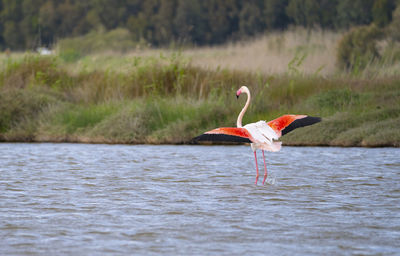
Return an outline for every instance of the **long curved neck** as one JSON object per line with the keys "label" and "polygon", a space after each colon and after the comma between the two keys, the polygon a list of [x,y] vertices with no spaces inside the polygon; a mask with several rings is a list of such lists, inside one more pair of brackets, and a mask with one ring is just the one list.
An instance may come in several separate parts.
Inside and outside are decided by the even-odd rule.
{"label": "long curved neck", "polygon": [[237,127],[240,128],[242,127],[242,120],[245,113],[250,103],[251,97],[250,92],[247,90],[243,92],[247,94],[247,100],[245,105],[241,111],[237,119]]}

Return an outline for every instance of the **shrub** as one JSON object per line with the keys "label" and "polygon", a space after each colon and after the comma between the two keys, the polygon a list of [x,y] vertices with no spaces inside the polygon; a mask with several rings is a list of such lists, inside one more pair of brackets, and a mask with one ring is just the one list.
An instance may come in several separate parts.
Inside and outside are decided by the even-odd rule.
{"label": "shrub", "polygon": [[372,10],[372,14],[374,23],[379,27],[383,27],[389,24],[392,18],[392,10],[393,10],[395,6],[394,1],[388,0],[375,0]]}
{"label": "shrub", "polygon": [[73,48],[68,48],[66,49],[62,49],[59,53],[59,57],[65,61],[66,62],[74,62],[78,60],[82,57],[80,52]]}
{"label": "shrub", "polygon": [[389,37],[394,41],[400,42],[400,4],[393,12],[393,16],[392,21],[388,28]]}
{"label": "shrub", "polygon": [[5,132],[22,121],[34,120],[37,115],[47,106],[57,101],[57,99],[51,95],[45,92],[38,90],[17,89],[13,90],[2,90],[0,94],[0,133]]}
{"label": "shrub", "polygon": [[5,88],[24,88],[39,85],[50,87],[55,89],[66,88],[74,84],[70,77],[67,75],[66,71],[58,66],[59,61],[54,57],[27,55],[21,60],[14,62],[10,61],[5,68],[5,69],[0,75],[0,84]]}
{"label": "shrub", "polygon": [[118,28],[108,32],[100,31],[93,31],[83,36],[72,38],[63,39],[59,41],[57,46],[59,54],[65,61],[75,61],[84,56],[93,53],[101,52],[106,51],[112,51],[125,52],[136,48],[137,43],[133,42],[131,33],[126,29]]}
{"label": "shrub", "polygon": [[383,34],[382,30],[374,25],[368,26],[363,26],[355,28],[343,36],[339,43],[337,55],[337,62],[338,66],[342,69],[349,70],[361,69],[365,68],[368,64],[380,58],[380,55],[377,48],[377,44],[378,40],[382,38]]}

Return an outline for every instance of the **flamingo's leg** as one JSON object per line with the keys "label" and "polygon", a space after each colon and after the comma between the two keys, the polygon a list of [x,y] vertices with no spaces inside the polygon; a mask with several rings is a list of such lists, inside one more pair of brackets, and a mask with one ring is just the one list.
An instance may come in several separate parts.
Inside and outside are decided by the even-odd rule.
{"label": "flamingo's leg", "polygon": [[263,186],[265,182],[267,177],[267,169],[265,160],[264,151],[263,149],[262,152],[264,164],[264,171]]}
{"label": "flamingo's leg", "polygon": [[257,185],[258,180],[259,176],[259,173],[257,161],[256,151],[254,151],[255,160],[256,170],[257,171],[256,176],[255,184]]}

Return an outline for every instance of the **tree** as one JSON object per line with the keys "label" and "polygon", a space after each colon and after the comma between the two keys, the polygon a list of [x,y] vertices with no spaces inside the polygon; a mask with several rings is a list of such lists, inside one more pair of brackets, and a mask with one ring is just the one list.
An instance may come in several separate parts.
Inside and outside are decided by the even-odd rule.
{"label": "tree", "polygon": [[175,15],[175,7],[178,1],[174,0],[160,0],[160,6],[154,18],[154,32],[153,39],[157,45],[165,45],[169,43],[174,40],[175,33],[174,29],[173,22]]}
{"label": "tree", "polygon": [[319,20],[319,24],[322,28],[326,28],[333,29],[335,25],[335,21],[337,16],[337,8],[338,2],[341,0],[319,0],[319,16],[320,16]]}
{"label": "tree", "polygon": [[391,39],[394,41],[400,42],[400,5],[398,5],[396,9],[393,12],[392,17],[392,21],[390,25],[389,26],[388,32]]}
{"label": "tree", "polygon": [[143,13],[139,13],[139,14],[135,16],[131,15],[128,19],[126,26],[128,29],[132,34],[135,41],[139,41],[143,39],[145,39],[148,25],[146,17]]}
{"label": "tree", "polygon": [[372,14],[374,23],[379,27],[383,27],[389,24],[392,19],[392,13],[395,8],[395,6],[394,1],[390,0],[376,0],[374,3],[372,10]]}
{"label": "tree", "polygon": [[[0,22],[0,50],[4,48],[4,46],[3,31],[4,31],[3,22]],[[0,15],[2,12],[2,3],[0,0]]]}
{"label": "tree", "polygon": [[178,2],[175,19],[174,20],[174,27],[175,27],[178,39],[183,42],[193,42],[201,44],[207,43],[203,36],[206,32],[206,24],[204,11],[202,6],[199,1],[195,0],[179,0]]}
{"label": "tree", "polygon": [[254,1],[245,1],[239,15],[239,32],[241,36],[252,36],[263,31],[264,26],[262,13],[261,10],[263,10],[263,6],[261,6],[262,2],[260,1],[256,1],[252,0]]}
{"label": "tree", "polygon": [[372,23],[372,15],[371,11],[374,0],[352,0],[354,1],[346,0],[340,0],[337,6],[337,13],[336,26],[340,28],[348,28],[355,25],[364,25]]}
{"label": "tree", "polygon": [[18,31],[20,31],[17,24],[13,21],[7,21],[4,25],[3,37],[6,45],[9,48],[13,50],[19,50],[24,48],[24,43],[22,34]]}
{"label": "tree", "polygon": [[119,26],[123,26],[128,18],[127,10],[125,7],[126,1],[122,0],[93,0],[93,8],[95,9],[98,16],[102,24],[107,29],[113,29]]}
{"label": "tree", "polygon": [[39,40],[39,44],[49,45],[50,44],[54,41],[55,33],[57,29],[57,15],[55,7],[52,1],[46,1],[41,7],[40,5],[39,13],[38,26]]}
{"label": "tree", "polygon": [[289,0],[265,0],[264,5],[264,12],[263,10],[264,21],[267,29],[282,29],[286,28],[289,23],[289,18],[286,13],[285,8],[287,7]]}
{"label": "tree", "polygon": [[22,19],[19,23],[19,27],[24,41],[24,47],[30,49],[34,49],[40,45],[39,20],[39,16],[38,16],[40,4],[42,4],[42,1],[24,0],[22,3]]}
{"label": "tree", "polygon": [[288,5],[286,8],[286,12],[288,17],[292,19],[296,25],[299,25],[310,28],[320,23],[319,10],[319,6],[316,0],[290,0]]}
{"label": "tree", "polygon": [[1,21],[3,25],[3,31],[2,36],[4,40],[5,46],[11,49],[16,50],[23,49],[25,45],[24,39],[19,27],[19,23],[22,18],[22,10],[21,6],[22,4],[22,0],[2,0],[2,10],[0,15]]}
{"label": "tree", "polygon": [[207,43],[221,43],[225,41],[232,36],[232,32],[237,31],[237,24],[235,28],[235,24],[237,23],[238,15],[238,9],[237,2],[234,0],[218,1],[220,0],[208,0],[204,1],[206,10],[207,30],[205,36]]}
{"label": "tree", "polygon": [[395,1],[400,4],[399,0],[223,0],[92,0],[88,1],[70,0],[0,0],[0,47],[8,47],[14,49],[31,49],[39,45],[51,45],[57,39],[84,35],[95,29],[99,29],[104,32],[118,28],[126,28],[130,30],[134,40],[144,40],[156,46],[167,45],[175,41],[198,44],[220,44],[228,40],[257,35],[271,29],[284,29],[290,24],[298,25],[310,28],[317,26],[330,29],[343,28],[374,23],[381,27],[389,24],[392,19],[392,13],[395,7]]}

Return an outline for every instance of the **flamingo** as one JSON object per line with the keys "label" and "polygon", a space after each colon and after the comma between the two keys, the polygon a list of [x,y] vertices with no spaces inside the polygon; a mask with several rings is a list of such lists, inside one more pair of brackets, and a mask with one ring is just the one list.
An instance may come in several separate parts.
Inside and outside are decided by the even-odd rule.
{"label": "flamingo", "polygon": [[321,118],[304,115],[291,115],[293,114],[284,115],[268,122],[262,120],[255,123],[250,123],[242,127],[242,120],[245,113],[250,104],[251,99],[251,95],[248,87],[242,86],[236,93],[237,99],[243,93],[247,94],[247,100],[237,119],[237,127],[227,127],[217,128],[206,132],[201,135],[194,138],[195,141],[221,141],[236,142],[249,143],[254,153],[256,169],[256,177],[255,184],[257,185],[259,176],[259,172],[256,153],[257,149],[261,149],[264,163],[264,169],[263,186],[267,177],[267,169],[265,159],[264,150],[275,152],[280,151],[282,142],[276,141],[282,136],[297,128],[303,127],[317,123],[321,121]]}

